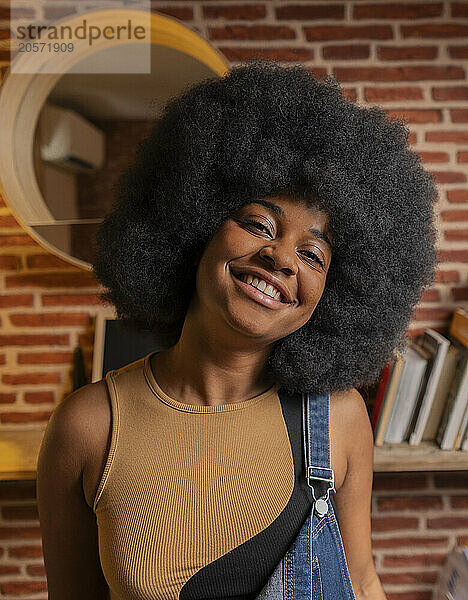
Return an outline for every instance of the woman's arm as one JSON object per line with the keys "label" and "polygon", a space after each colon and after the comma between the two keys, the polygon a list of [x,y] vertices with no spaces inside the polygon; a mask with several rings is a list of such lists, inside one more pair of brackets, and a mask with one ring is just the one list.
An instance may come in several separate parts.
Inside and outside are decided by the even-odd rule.
{"label": "woman's arm", "polygon": [[372,554],[370,509],[373,477],[373,459],[374,439],[371,425],[364,400],[354,387],[350,392],[340,393],[340,412],[343,428],[340,437],[346,449],[347,461],[347,472],[342,486],[335,494],[336,508],[350,575],[357,600],[387,600],[376,571]]}
{"label": "woman's arm", "polygon": [[88,384],[65,398],[56,407],[48,423],[39,454],[37,468],[37,498],[43,553],[47,579],[49,600],[105,600],[109,597],[107,584],[102,572],[98,551],[97,519],[85,499],[82,483],[86,442],[89,438],[89,421],[93,415],[84,420],[95,384]]}

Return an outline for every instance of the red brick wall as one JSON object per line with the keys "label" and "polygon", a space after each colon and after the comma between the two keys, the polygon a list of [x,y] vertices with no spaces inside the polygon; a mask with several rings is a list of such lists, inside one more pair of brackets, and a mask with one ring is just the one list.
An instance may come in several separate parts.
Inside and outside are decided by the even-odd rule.
{"label": "red brick wall", "polygon": [[[445,333],[453,309],[468,306],[468,89],[467,74],[468,42],[468,2],[381,2],[345,1],[313,2],[303,1],[273,2],[206,0],[197,1],[169,0],[153,2],[154,10],[175,17],[207,39],[233,63],[256,55],[288,62],[303,62],[317,75],[333,74],[341,81],[348,97],[361,104],[376,103],[385,107],[389,114],[408,119],[412,143],[438,181],[440,196],[438,212],[440,266],[434,287],[425,294],[415,313],[410,330],[415,336],[429,326]],[[101,308],[96,301],[96,283],[91,274],[73,267],[42,249],[21,229],[5,202],[0,202],[0,333],[2,373],[0,383],[0,430],[44,426],[56,404],[71,391],[71,361],[74,345],[81,343],[90,366],[94,317]],[[468,534],[468,473],[433,473],[375,474],[372,507],[373,544],[376,566],[389,600],[433,600],[437,577],[451,547]],[[0,597],[44,600],[47,594],[42,560],[40,532],[35,502],[35,483],[0,484]],[[9,54],[1,42],[10,36],[6,20],[0,26],[0,62],[6,67]],[[59,13],[62,9],[60,0],[51,0],[44,10]],[[0,8],[0,19],[8,19],[6,8]]]}

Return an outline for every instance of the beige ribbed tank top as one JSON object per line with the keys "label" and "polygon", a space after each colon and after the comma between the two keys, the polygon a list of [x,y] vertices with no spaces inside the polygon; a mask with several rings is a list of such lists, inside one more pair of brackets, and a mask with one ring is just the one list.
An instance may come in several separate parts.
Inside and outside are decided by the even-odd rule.
{"label": "beige ribbed tank top", "polygon": [[278,394],[278,385],[247,401],[219,406],[200,406],[183,404],[168,396],[159,386],[151,370],[150,355],[105,375],[112,408],[112,438],[109,452],[93,505],[98,527],[99,553],[103,572],[110,589],[111,600],[169,600],[184,598],[183,589],[191,592],[184,597],[211,597],[203,593],[203,577],[229,557],[229,553],[270,526],[285,508],[292,494],[295,482],[292,452]]}

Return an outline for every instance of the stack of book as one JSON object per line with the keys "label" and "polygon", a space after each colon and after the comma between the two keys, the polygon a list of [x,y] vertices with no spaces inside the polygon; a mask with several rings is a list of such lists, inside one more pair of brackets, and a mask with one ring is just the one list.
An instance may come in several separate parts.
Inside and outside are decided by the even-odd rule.
{"label": "stack of book", "polygon": [[400,443],[406,441],[411,445],[418,445],[422,441],[434,441],[442,450],[453,450],[468,451],[468,313],[462,309],[457,309],[452,316],[448,335],[444,336],[430,328],[424,330],[424,335],[410,343],[403,354],[396,352],[393,358],[383,369],[377,391],[376,399],[371,416],[375,445],[380,446],[386,443]]}

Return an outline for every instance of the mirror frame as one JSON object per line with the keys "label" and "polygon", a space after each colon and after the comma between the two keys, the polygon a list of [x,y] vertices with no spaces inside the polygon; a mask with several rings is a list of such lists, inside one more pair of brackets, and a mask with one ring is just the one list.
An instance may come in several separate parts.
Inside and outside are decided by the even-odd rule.
{"label": "mirror frame", "polygon": [[[46,214],[54,221],[38,186],[34,164],[33,146],[37,122],[44,103],[59,79],[76,63],[101,49],[98,45],[90,50],[86,44],[78,46],[75,52],[52,57],[54,61],[63,60],[63,69],[58,73],[11,73],[10,67],[0,88],[0,191],[15,217],[23,228],[41,247],[71,264],[92,271],[92,265],[59,249],[38,234],[28,222],[38,221]],[[215,75],[222,76],[228,72],[230,68],[228,61],[220,52],[199,35],[176,20],[156,13],[150,13],[151,43],[178,50],[199,61],[212,70]],[[114,10],[106,10],[91,14],[94,19],[101,19],[107,25],[119,25],[122,11]],[[147,27],[149,16],[141,11],[125,11],[125,16],[132,19],[135,26],[139,24]],[[78,17],[65,22],[72,25]],[[28,55],[20,58],[28,60]]]}

